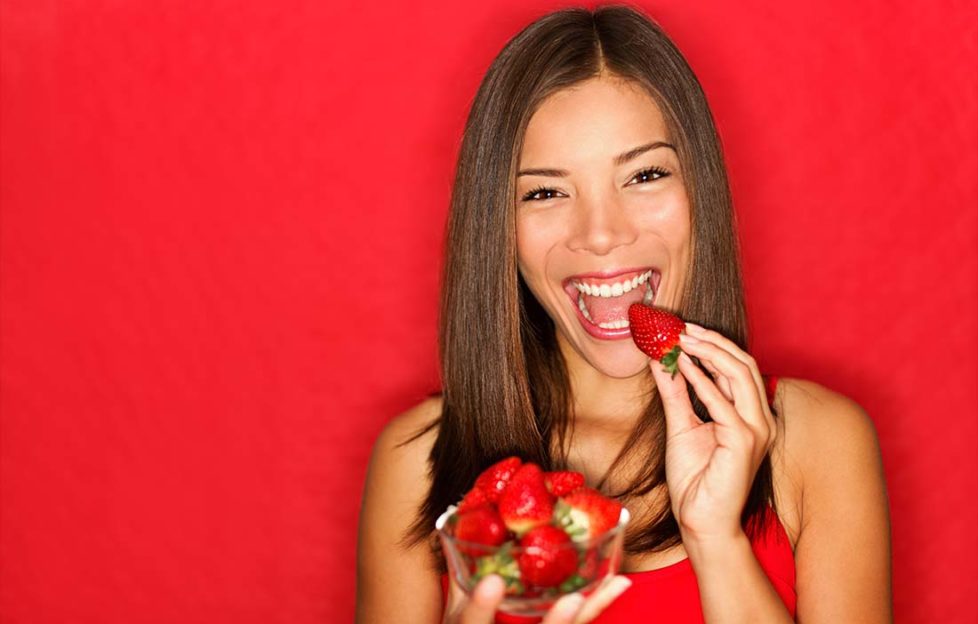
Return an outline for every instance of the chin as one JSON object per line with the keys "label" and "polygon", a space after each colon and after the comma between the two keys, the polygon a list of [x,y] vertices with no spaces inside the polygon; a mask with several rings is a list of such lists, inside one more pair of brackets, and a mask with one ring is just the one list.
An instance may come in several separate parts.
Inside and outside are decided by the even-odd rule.
{"label": "chin", "polygon": [[649,358],[634,345],[631,339],[624,339],[612,341],[597,341],[585,335],[575,336],[569,339],[565,328],[561,332],[565,350],[565,358],[567,354],[567,346],[574,352],[573,354],[579,363],[584,364],[605,376],[616,379],[626,379],[647,373],[649,369]]}
{"label": "chin", "polygon": [[604,373],[607,377],[614,379],[630,379],[634,377],[642,375],[647,370],[647,366],[643,365],[637,369],[631,369],[627,371],[623,370],[603,370],[600,372]]}
{"label": "chin", "polygon": [[618,379],[626,379],[647,373],[649,359],[640,353],[640,357],[619,358],[611,359],[596,358],[588,359],[588,363],[597,371],[608,377]]}

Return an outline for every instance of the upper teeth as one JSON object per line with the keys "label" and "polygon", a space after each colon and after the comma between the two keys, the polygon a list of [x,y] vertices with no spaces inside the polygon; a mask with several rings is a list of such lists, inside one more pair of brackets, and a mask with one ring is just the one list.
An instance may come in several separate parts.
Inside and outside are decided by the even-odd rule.
{"label": "upper teeth", "polygon": [[591,284],[574,280],[573,284],[580,292],[591,296],[606,297],[616,297],[628,292],[649,280],[653,271],[648,271],[632,279],[614,283]]}

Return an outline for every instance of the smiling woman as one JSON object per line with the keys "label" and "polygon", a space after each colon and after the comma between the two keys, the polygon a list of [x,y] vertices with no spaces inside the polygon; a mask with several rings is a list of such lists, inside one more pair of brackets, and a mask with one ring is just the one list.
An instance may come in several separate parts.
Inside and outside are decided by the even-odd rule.
{"label": "smiling woman", "polygon": [[[747,350],[747,325],[731,198],[719,140],[704,92],[678,49],[655,23],[631,7],[556,10],[529,25],[506,45],[487,72],[468,117],[452,195],[440,318],[443,394],[392,420],[375,445],[364,494],[359,547],[358,621],[363,622],[491,622],[502,597],[502,586],[492,574],[469,596],[450,581],[433,532],[436,517],[462,497],[485,468],[512,454],[550,470],[582,472],[587,485],[619,499],[632,512],[619,576],[587,597],[564,597],[544,622],[634,622],[638,617],[677,621],[886,621],[890,618],[889,527],[879,450],[872,424],[858,405],[814,383],[763,376]],[[628,325],[628,307],[641,300],[686,319],[678,375],[672,379],[634,345]]]}

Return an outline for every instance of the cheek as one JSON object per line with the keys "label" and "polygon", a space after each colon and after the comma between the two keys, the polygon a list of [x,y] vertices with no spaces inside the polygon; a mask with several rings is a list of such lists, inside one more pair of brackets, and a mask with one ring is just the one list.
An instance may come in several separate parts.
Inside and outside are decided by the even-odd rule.
{"label": "cheek", "polygon": [[670,226],[674,234],[673,240],[676,241],[676,254],[682,259],[688,259],[691,249],[691,225],[688,214],[688,210],[684,210],[677,214]]}
{"label": "cheek", "polygon": [[673,275],[671,290],[675,292],[675,296],[684,291],[687,278],[692,259],[692,234],[691,213],[684,194],[676,198],[671,210],[665,215],[662,225],[664,232],[668,232],[667,239],[669,248],[671,271]]}
{"label": "cheek", "polygon": [[536,226],[531,220],[524,218],[517,221],[516,238],[517,259],[520,271],[527,283],[533,283],[540,279],[544,270],[546,250],[548,247],[546,229]]}
{"label": "cheek", "polygon": [[535,299],[552,316],[554,312],[553,288],[548,285],[547,269],[551,251],[555,241],[553,229],[547,222],[541,223],[540,219],[525,218],[517,220],[516,246],[518,269],[523,280]]}
{"label": "cheek", "polygon": [[692,234],[692,229],[691,216],[688,203],[684,200],[676,212],[675,221],[673,225],[676,229],[677,233],[677,240],[681,242],[679,247],[680,255],[684,260],[689,258],[691,254]]}
{"label": "cheek", "polygon": [[644,208],[642,212],[645,229],[655,233],[666,245],[673,256],[683,256],[688,254],[691,238],[691,227],[690,210],[684,192],[676,192],[664,197],[657,198],[654,204]]}

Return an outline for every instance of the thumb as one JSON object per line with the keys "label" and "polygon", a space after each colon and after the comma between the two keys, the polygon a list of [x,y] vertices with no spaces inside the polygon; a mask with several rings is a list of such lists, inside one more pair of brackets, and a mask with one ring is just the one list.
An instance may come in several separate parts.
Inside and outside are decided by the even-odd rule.
{"label": "thumb", "polygon": [[474,589],[470,600],[463,609],[460,620],[461,624],[493,624],[497,607],[502,602],[505,592],[505,585],[503,580],[500,576],[493,574],[481,580]]}
{"label": "thumb", "polygon": [[650,360],[650,368],[660,397],[664,408],[666,424],[667,438],[702,424],[694,411],[690,399],[685,378],[680,372],[674,376],[664,370],[662,364],[654,360]]}

